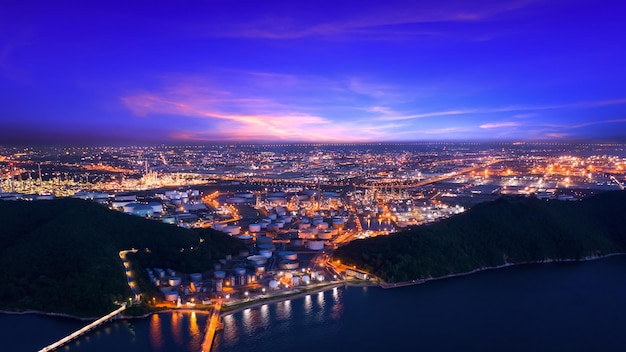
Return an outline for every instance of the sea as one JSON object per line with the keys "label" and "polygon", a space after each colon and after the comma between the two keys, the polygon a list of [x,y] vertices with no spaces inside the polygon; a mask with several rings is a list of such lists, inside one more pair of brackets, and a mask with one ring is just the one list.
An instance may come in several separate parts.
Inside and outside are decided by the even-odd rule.
{"label": "sea", "polygon": [[[213,351],[525,351],[626,351],[626,256],[615,256],[593,261],[521,265],[393,289],[348,286],[252,308],[224,316],[224,330],[216,335]],[[63,347],[59,351],[200,351],[208,316],[204,313],[177,312],[152,315],[144,319],[116,320]],[[34,315],[18,315],[0,314],[0,351],[36,351],[85,324],[71,319]]]}

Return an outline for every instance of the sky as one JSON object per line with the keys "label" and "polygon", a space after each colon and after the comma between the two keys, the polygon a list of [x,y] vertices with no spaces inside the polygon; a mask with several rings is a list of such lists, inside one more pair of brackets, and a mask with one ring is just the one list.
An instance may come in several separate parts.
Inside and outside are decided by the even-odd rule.
{"label": "sky", "polygon": [[126,143],[297,142],[476,141],[556,141],[590,139],[626,141],[626,4],[618,0],[393,1],[172,1],[111,1],[95,5],[90,1],[3,1],[0,5],[0,143]]}

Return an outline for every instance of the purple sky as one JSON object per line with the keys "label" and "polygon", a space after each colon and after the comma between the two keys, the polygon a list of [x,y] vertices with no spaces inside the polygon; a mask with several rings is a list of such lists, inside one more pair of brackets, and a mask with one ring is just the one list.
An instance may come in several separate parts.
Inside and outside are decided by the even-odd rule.
{"label": "purple sky", "polygon": [[618,0],[510,1],[381,1],[374,5],[363,1],[231,1],[166,2],[109,1],[97,8],[88,1],[69,3],[52,1],[3,3],[0,7],[0,144],[41,142],[148,143],[243,141],[284,142],[292,141],[321,142],[456,140],[554,140],[583,139],[626,140],[626,4]]}

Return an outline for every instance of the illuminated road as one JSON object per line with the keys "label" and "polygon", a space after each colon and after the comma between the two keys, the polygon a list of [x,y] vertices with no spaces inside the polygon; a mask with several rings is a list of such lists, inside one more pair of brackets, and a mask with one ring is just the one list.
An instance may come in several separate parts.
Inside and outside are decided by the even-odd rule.
{"label": "illuminated road", "polygon": [[121,307],[106,315],[100,318],[86,326],[78,330],[54,343],[43,348],[38,352],[52,351],[77,338],[87,332],[91,330],[108,321],[126,309],[126,304],[123,304]]}
{"label": "illuminated road", "polygon": [[125,268],[125,271],[127,282],[130,288],[133,293],[135,300],[138,301],[139,299],[140,292],[138,288],[138,285],[133,281],[130,269],[130,264],[128,260],[126,259],[126,255],[128,252],[135,253],[137,252],[137,249],[133,249],[129,250],[123,250],[119,252],[119,256],[121,259]]}
{"label": "illuminated road", "polygon": [[215,338],[215,334],[217,330],[221,328],[220,315],[222,304],[222,299],[218,297],[218,299],[214,306],[207,324],[207,329],[203,343],[201,351],[204,352],[211,352],[213,342]]}

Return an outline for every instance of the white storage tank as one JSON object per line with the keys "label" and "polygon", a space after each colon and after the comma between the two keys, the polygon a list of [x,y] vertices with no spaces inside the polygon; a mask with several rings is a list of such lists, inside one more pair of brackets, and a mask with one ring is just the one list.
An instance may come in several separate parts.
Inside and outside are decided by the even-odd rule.
{"label": "white storage tank", "polygon": [[177,300],[179,296],[177,292],[175,291],[170,291],[164,294],[165,298],[166,301],[170,301],[172,302]]}
{"label": "white storage tank", "polygon": [[168,281],[169,285],[175,287],[175,286],[179,286],[182,282],[181,278],[179,277],[170,277]]}
{"label": "white storage tank", "polygon": [[298,268],[299,267],[299,263],[297,261],[289,260],[285,260],[280,263],[280,267],[283,269],[288,270],[293,270]]}
{"label": "white storage tank", "polygon": [[225,278],[226,273],[223,271],[215,271],[214,273],[214,277],[217,279],[221,279]]}
{"label": "white storage tank", "polygon": [[278,219],[277,218],[277,214],[273,213],[272,213],[268,215],[269,219],[274,220]]}
{"label": "white storage tank", "polygon": [[328,240],[332,239],[332,234],[330,232],[326,231],[318,233],[317,237],[320,239],[324,240]]}
{"label": "white storage tank", "polygon": [[319,224],[318,223],[317,228],[320,230],[327,230],[329,228],[328,223],[324,222],[323,222]]}
{"label": "white storage tank", "polygon": [[189,275],[192,282],[197,282],[202,281],[202,274],[200,273],[193,273]]}
{"label": "white storage tank", "polygon": [[238,267],[233,269],[234,273],[239,276],[241,275],[245,275],[246,269],[241,267]]}
{"label": "white storage tank", "polygon": [[281,259],[292,260],[297,260],[297,252],[287,251],[283,252],[281,252],[280,251],[279,256]]}
{"label": "white storage tank", "polygon": [[311,280],[310,276],[308,275],[304,275],[302,278],[303,283],[305,284],[309,284]]}
{"label": "white storage tank", "polygon": [[300,230],[304,230],[310,228],[311,224],[310,223],[306,223],[302,222],[298,225],[298,229]]}
{"label": "white storage tank", "polygon": [[293,277],[292,282],[293,286],[298,286],[300,283],[300,278],[296,276],[297,277]]}
{"label": "white storage tank", "polygon": [[271,237],[263,236],[258,236],[256,239],[256,243],[259,244],[267,244],[272,243],[272,239]]}
{"label": "white storage tank", "polygon": [[278,288],[279,284],[279,282],[275,280],[271,280],[269,283],[269,287],[270,289],[274,289],[274,290]]}
{"label": "white storage tank", "polygon": [[249,227],[249,231],[254,233],[259,232],[260,232],[261,228],[261,224],[250,224]]}
{"label": "white storage tank", "polygon": [[247,257],[248,260],[258,265],[263,265],[267,262],[267,258],[263,256],[259,255],[254,255]]}
{"label": "white storage tank", "polygon": [[324,241],[320,240],[309,240],[307,243],[307,248],[311,250],[322,250],[324,246]]}
{"label": "white storage tank", "polygon": [[231,235],[231,236],[235,235],[239,235],[241,231],[241,226],[231,225],[230,226],[226,226],[223,230],[225,232]]}
{"label": "white storage tank", "polygon": [[259,255],[260,255],[268,259],[271,258],[272,254],[272,251],[268,249],[263,249],[259,251]]}
{"label": "white storage tank", "polygon": [[215,223],[211,225],[211,229],[212,228],[218,231],[222,231],[227,225],[223,223]]}

